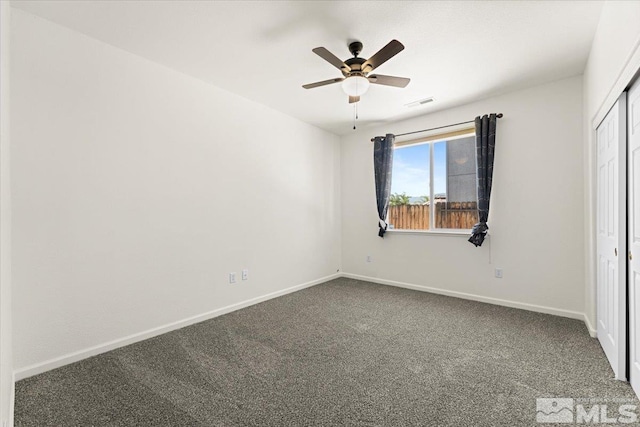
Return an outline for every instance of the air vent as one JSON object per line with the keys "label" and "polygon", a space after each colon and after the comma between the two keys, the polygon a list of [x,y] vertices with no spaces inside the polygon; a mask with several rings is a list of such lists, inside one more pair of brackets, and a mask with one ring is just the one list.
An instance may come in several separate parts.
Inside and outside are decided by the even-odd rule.
{"label": "air vent", "polygon": [[427,98],[415,101],[408,104],[405,104],[405,106],[409,108],[418,106],[433,102],[434,100],[434,98],[432,97],[428,97],[430,98]]}

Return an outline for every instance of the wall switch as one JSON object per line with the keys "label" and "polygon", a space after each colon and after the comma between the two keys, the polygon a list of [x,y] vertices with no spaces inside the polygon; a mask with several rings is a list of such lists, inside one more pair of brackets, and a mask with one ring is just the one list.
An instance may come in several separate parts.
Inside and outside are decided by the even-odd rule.
{"label": "wall switch", "polygon": [[235,272],[231,272],[230,274],[229,272],[229,283],[231,284],[236,283],[236,274]]}
{"label": "wall switch", "polygon": [[495,277],[498,278],[502,278],[503,276],[503,269],[501,268],[496,268],[495,271]]}
{"label": "wall switch", "polygon": [[249,270],[247,269],[243,269],[242,272],[242,279],[243,281],[248,280],[249,276]]}
{"label": "wall switch", "polygon": [[370,263],[372,262],[372,258],[371,255],[367,255],[366,260],[366,262]]}

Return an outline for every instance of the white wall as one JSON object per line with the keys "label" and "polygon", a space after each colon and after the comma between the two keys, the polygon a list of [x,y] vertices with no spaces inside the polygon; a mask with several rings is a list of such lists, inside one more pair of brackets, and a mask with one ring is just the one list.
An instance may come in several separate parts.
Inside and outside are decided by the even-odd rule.
{"label": "white wall", "polygon": [[[14,9],[12,33],[12,139],[14,299],[14,358],[17,371],[75,352],[239,302],[335,274],[340,267],[340,138],[273,110],[26,13]],[[228,285],[228,271],[238,272],[249,267],[251,280]]]}
{"label": "white wall", "polygon": [[10,173],[9,113],[10,99],[9,89],[10,77],[10,63],[9,59],[11,10],[9,1],[1,1],[0,6],[0,422],[12,425],[13,401],[13,387],[12,336],[11,315],[12,311],[11,300],[11,206]]}
{"label": "white wall", "polygon": [[595,327],[596,314],[595,299],[596,292],[595,267],[595,165],[595,129],[604,116],[631,80],[640,67],[640,1],[610,1],[604,3],[603,9],[584,74],[583,87],[584,99],[585,207],[586,217],[584,234],[586,243],[585,247],[586,313],[590,323]]}
{"label": "white wall", "polygon": [[[577,77],[346,136],[341,148],[336,137],[267,108],[20,11],[13,10],[12,106],[14,217],[14,303],[15,367],[19,370],[87,348],[265,294],[330,275],[340,268],[349,273],[579,313],[584,311],[595,326],[593,128],[637,70],[640,56],[640,2],[605,2],[583,81]],[[475,248],[462,237],[387,234],[386,239],[378,239],[369,137],[390,131],[396,133],[461,121],[485,112],[503,112],[506,116],[499,121],[495,179],[490,222],[490,237],[482,248]],[[9,3],[2,1],[2,96],[0,257],[2,367],[1,412],[3,419],[9,412],[11,341],[10,201],[8,195],[7,56]],[[251,281],[235,286],[227,285],[227,272],[250,267]],[[546,150],[551,153],[540,174],[533,163]],[[542,138],[537,126],[549,119],[551,129]],[[504,268],[504,279],[493,278],[494,267]],[[287,202],[284,210],[270,200]],[[375,262],[366,264],[365,255],[372,255]]]}
{"label": "white wall", "polygon": [[[529,304],[549,308],[549,312],[581,318],[584,307],[582,102],[582,78],[578,76],[408,120],[361,131],[343,138],[342,151],[342,210],[343,271],[372,278],[394,281],[511,302],[518,306]],[[383,240],[377,236],[377,214],[375,202],[371,137],[388,133],[396,134],[471,120],[476,116],[490,112],[503,113],[505,118],[498,119],[493,188],[489,221],[490,235],[482,247],[477,248],[467,241],[468,236],[447,236],[388,233]],[[504,278],[496,279],[493,272],[496,267],[504,268]],[[372,255],[373,263],[366,263],[366,255]]]}

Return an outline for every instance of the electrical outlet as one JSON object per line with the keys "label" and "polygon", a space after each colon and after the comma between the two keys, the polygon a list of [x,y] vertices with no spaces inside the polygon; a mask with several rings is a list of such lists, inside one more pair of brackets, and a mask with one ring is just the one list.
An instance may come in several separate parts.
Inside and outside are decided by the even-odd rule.
{"label": "electrical outlet", "polygon": [[229,272],[229,283],[231,284],[236,283],[236,274],[235,272],[231,272],[230,274]]}
{"label": "electrical outlet", "polygon": [[372,262],[372,258],[371,255],[367,255],[366,260],[367,263],[371,263]]}
{"label": "electrical outlet", "polygon": [[243,269],[242,272],[242,280],[244,281],[248,280],[249,276],[249,270],[247,269]]}
{"label": "electrical outlet", "polygon": [[503,278],[503,269],[501,268],[496,268],[495,271],[495,277],[498,278]]}

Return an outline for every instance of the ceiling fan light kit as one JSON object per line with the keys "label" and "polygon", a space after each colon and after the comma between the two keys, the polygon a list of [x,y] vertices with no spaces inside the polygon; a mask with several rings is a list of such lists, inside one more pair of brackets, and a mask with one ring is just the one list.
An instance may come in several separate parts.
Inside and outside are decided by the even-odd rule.
{"label": "ceiling fan light kit", "polygon": [[312,51],[335,67],[340,70],[344,77],[331,79],[323,81],[303,85],[303,88],[309,89],[341,82],[343,91],[349,96],[349,102],[354,104],[360,101],[360,96],[366,92],[369,88],[370,84],[375,84],[403,88],[407,86],[410,81],[409,78],[381,75],[368,75],[375,69],[396,55],[404,49],[404,45],[398,41],[394,39],[368,59],[357,57],[361,51],[363,46],[361,42],[353,42],[349,44],[349,50],[355,56],[344,61],[342,61],[324,47],[319,47],[312,49]]}
{"label": "ceiling fan light kit", "polygon": [[350,96],[357,97],[362,95],[369,89],[370,83],[368,79],[362,76],[356,76],[346,77],[342,82],[342,88],[345,93]]}

